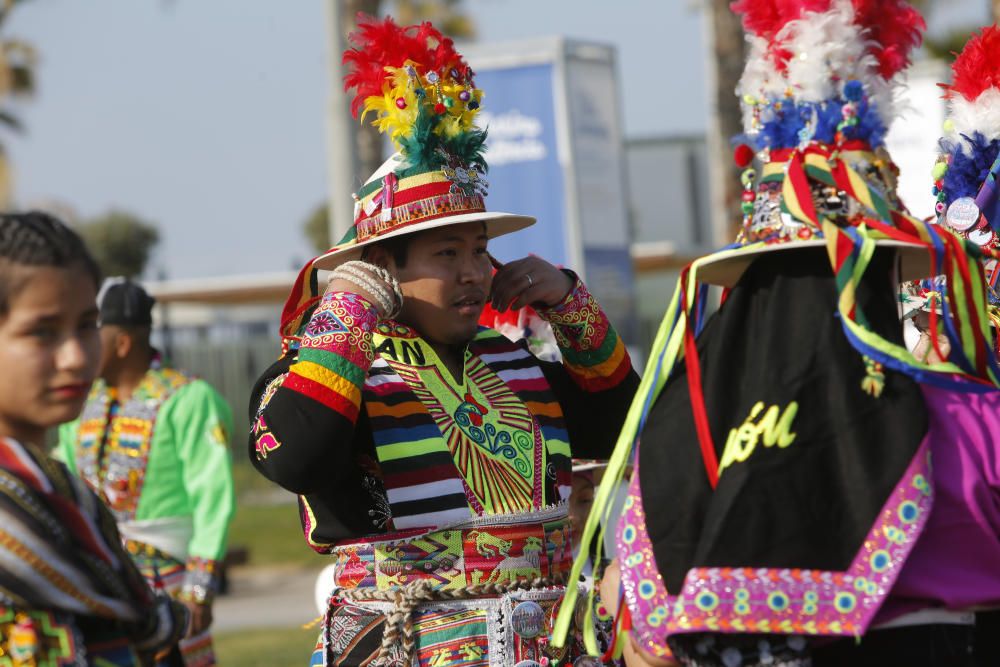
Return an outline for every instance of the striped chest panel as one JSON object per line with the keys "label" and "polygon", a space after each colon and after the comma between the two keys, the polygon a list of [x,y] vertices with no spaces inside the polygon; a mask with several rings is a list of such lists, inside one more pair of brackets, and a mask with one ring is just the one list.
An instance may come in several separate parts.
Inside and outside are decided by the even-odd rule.
{"label": "striped chest panel", "polygon": [[113,403],[103,383],[95,383],[81,416],[78,434],[76,457],[80,475],[111,509],[118,521],[125,521],[134,518],[143,487],[158,414],[163,404],[179,389],[192,381],[188,375],[174,369],[154,366],[146,374],[129,401],[123,404]]}
{"label": "striped chest panel", "polygon": [[538,509],[554,499],[546,498],[546,483],[560,467],[568,470],[569,460],[562,415],[541,370],[531,355],[493,331],[482,331],[468,348],[463,382],[454,381],[425,342],[398,326],[390,337],[385,326],[375,337],[377,356],[364,386],[364,398],[372,429],[377,454],[396,529],[437,526],[477,515],[497,514]]}

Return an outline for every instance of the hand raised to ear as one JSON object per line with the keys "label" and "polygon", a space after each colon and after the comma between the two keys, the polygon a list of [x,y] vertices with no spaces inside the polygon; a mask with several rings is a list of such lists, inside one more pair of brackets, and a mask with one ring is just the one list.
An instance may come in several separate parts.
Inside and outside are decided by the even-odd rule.
{"label": "hand raised to ear", "polygon": [[500,313],[509,309],[516,310],[528,305],[536,305],[543,308],[555,306],[563,300],[573,287],[572,279],[564,272],[540,257],[530,256],[501,265],[494,260],[494,265],[498,269],[492,280],[491,306]]}

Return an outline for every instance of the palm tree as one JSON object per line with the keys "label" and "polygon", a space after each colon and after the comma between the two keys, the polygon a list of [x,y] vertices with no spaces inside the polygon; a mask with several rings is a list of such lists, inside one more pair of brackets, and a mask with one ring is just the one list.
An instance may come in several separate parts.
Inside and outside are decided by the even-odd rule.
{"label": "palm tree", "polygon": [[458,10],[462,0],[396,0],[394,14],[399,22],[405,25],[417,23],[423,21],[430,21],[444,34],[453,38],[470,39],[475,37],[475,26],[470,16]]}
{"label": "palm tree", "polygon": [[[8,37],[4,31],[8,17],[16,5],[21,4],[27,0],[0,0],[0,127],[13,132],[20,132],[24,129],[20,120],[9,104],[12,99],[31,96],[35,90],[35,71],[37,64],[37,52],[33,46],[24,41]],[[12,195],[12,179],[8,151],[0,140],[0,210],[10,208]]]}
{"label": "palm tree", "polygon": [[738,232],[741,219],[740,206],[741,189],[738,170],[733,161],[730,139],[743,132],[740,104],[735,92],[743,69],[745,56],[745,41],[740,18],[730,10],[730,0],[710,0],[705,3],[706,18],[710,39],[708,68],[711,85],[710,120],[707,137],[711,191],[711,239],[714,246],[731,242]]}

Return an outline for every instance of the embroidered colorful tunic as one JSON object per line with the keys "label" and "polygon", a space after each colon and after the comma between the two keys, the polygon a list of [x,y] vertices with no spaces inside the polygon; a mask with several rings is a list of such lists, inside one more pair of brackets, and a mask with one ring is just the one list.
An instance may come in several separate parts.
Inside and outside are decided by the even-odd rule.
{"label": "embroidered colorful tunic", "polygon": [[177,641],[184,628],[182,611],[165,597],[155,597],[124,551],[112,517],[94,494],[78,479],[36,447],[0,437],[0,665],[50,667],[77,665],[139,666],[139,650],[150,654]]}
{"label": "embroidered colorful tunic", "polygon": [[[757,257],[703,329],[692,352],[674,367],[654,368],[650,377],[665,377],[663,385],[636,399],[644,414],[636,423],[637,467],[618,529],[617,552],[632,632],[640,647],[656,656],[674,655],[682,664],[715,664],[724,650],[755,665],[759,642],[776,663],[800,664],[807,652],[839,636],[851,642],[868,631],[925,527],[932,502],[927,412],[919,386],[904,374],[886,369],[883,392],[876,398],[861,390],[866,365],[843,334],[840,321],[830,316],[836,305],[835,277],[822,267],[822,249],[801,249]],[[855,295],[874,329],[889,340],[902,340],[890,279],[894,256],[878,253]],[[700,401],[708,428],[708,454],[700,445],[695,407]],[[716,459],[719,473],[714,488],[706,471]],[[702,388],[693,392],[689,383],[697,371]],[[713,655],[695,656],[710,643]]]}
{"label": "embroidered colorful tunic", "polygon": [[[508,583],[520,578],[557,580],[568,571],[572,548],[563,505],[571,490],[571,442],[574,454],[598,458],[610,451],[637,382],[624,345],[579,280],[564,302],[540,313],[552,324],[564,363],[540,362],[521,344],[483,327],[467,347],[462,377],[453,377],[420,333],[392,321],[379,322],[374,307],[356,295],[344,292],[325,295],[305,328],[299,348],[277,362],[259,381],[252,397],[251,459],[265,476],[300,495],[301,516],[307,542],[319,552],[337,556],[336,590],[387,590],[424,580],[440,590]],[[558,590],[511,593],[416,614],[417,658],[421,664],[510,664],[537,654],[537,644],[526,640],[501,621],[528,599],[546,619],[558,597]],[[355,664],[373,657],[391,604],[350,604],[334,599],[315,664]]]}
{"label": "embroidered colorful tunic", "polygon": [[[61,428],[58,456],[104,500],[115,516],[129,552],[151,584],[184,598],[209,604],[218,587],[219,563],[224,556],[228,528],[235,506],[228,436],[232,429],[231,411],[220,395],[209,384],[157,363],[151,367],[131,397],[122,404],[103,382],[95,383],[80,419]],[[183,642],[184,658],[189,667],[215,664],[209,634],[204,633]]]}

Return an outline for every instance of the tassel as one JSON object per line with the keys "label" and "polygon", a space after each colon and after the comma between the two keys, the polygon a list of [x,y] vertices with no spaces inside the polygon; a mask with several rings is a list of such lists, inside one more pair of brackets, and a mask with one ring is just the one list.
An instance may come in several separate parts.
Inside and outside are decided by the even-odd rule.
{"label": "tassel", "polygon": [[866,368],[866,375],[863,379],[861,385],[863,391],[874,398],[878,398],[882,393],[885,383],[885,376],[882,364],[865,355],[863,358]]}

